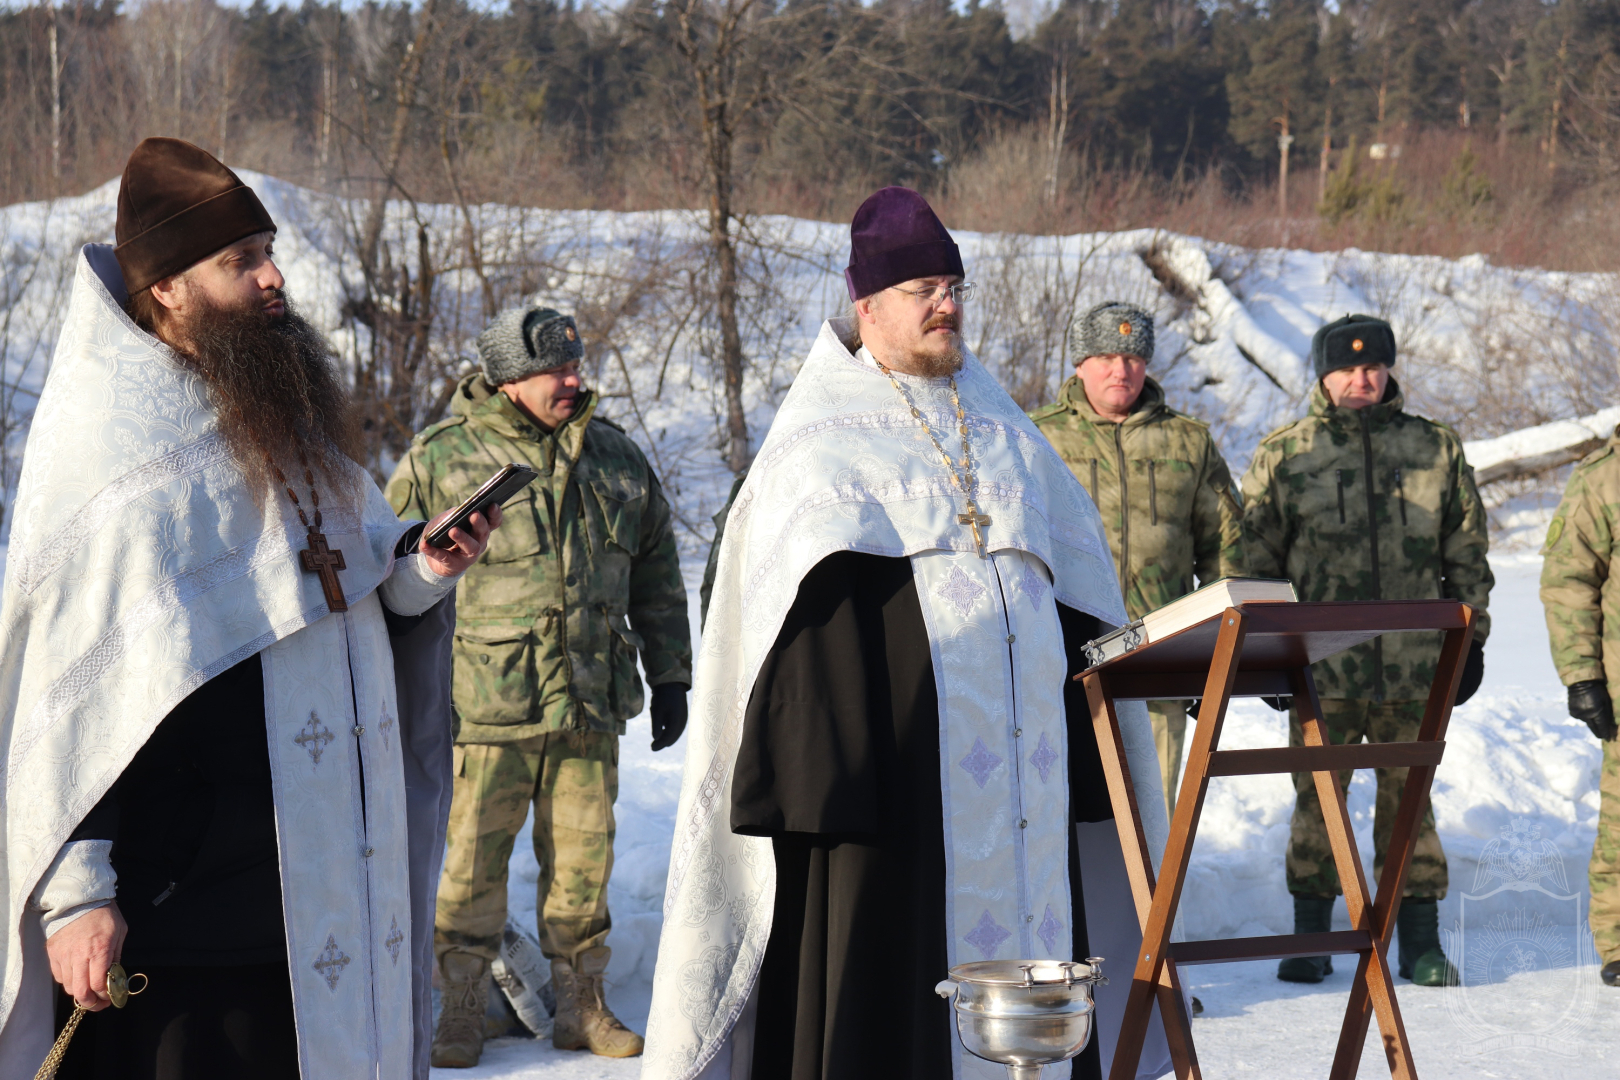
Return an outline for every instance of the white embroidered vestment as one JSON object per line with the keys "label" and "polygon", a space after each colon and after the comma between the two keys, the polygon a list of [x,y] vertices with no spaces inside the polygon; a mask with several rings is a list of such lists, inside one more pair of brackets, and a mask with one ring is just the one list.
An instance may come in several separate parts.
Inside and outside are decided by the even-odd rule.
{"label": "white embroidered vestment", "polygon": [[[393,574],[395,544],[405,529],[368,476],[353,465],[353,497],[323,489],[324,532],[347,563],[339,576],[350,610],[330,613],[317,576],[300,568],[306,533],[286,499],[254,500],[220,435],[203,386],[161,344],[135,327],[121,309],[122,279],[108,247],[89,244],[79,259],[70,308],[30,434],[15,508],[0,620],[0,909],[0,1077],[32,1076],[52,1041],[51,977],[33,891],[72,830],[107,791],[166,715],[204,681],[261,654],[289,962],[302,1080],[426,1077],[426,964],[439,845],[448,804],[448,696],[430,700],[425,726],[396,693],[394,657],[377,590],[410,591]],[[446,655],[401,675],[400,684],[432,686],[431,673]]]}
{"label": "white embroidered vestment", "polygon": [[[731,1061],[730,1037],[748,1007],[770,933],[776,883],[771,841],[730,831],[731,786],[744,713],[758,673],[807,572],[828,555],[843,550],[910,559],[928,632],[940,707],[941,793],[946,842],[948,955],[950,964],[989,958],[1071,958],[1067,736],[1062,697],[1067,671],[1057,603],[1117,625],[1126,619],[1103,526],[1087,494],[1026,416],[971,354],[956,377],[977,476],[977,503],[991,518],[984,557],[959,519],[965,500],[907,404],[867,355],[848,351],[853,325],[835,319],[825,325],[779,411],[729,515],[695,678],[693,723],[675,832],[643,1073],[650,1080],[748,1076],[747,1061]],[[1140,704],[1121,707],[1121,723],[1150,845],[1161,850],[1167,830],[1150,727]],[[898,376],[935,432],[955,432],[959,426],[947,381]],[[1006,1075],[955,1046],[958,1079]],[[1117,904],[1132,904],[1122,865],[1097,887]],[[1092,947],[1107,953],[1109,942],[1092,933]]]}

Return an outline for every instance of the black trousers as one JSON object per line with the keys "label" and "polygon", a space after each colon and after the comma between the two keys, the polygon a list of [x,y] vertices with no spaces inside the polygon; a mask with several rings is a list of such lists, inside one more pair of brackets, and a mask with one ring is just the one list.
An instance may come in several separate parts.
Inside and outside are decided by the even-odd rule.
{"label": "black trousers", "polygon": [[[272,964],[219,967],[140,967],[149,978],[149,988],[129,1001],[124,1009],[109,1008],[83,1017],[57,1076],[65,1080],[299,1080],[296,1035],[289,976],[285,961]],[[58,990],[57,1027],[59,1032],[73,1011],[73,1002]]]}

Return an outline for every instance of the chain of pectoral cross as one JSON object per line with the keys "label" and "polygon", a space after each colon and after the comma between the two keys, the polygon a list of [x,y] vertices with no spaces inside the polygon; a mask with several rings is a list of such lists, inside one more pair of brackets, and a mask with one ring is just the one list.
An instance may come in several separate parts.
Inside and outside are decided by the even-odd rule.
{"label": "chain of pectoral cross", "polygon": [[949,382],[962,444],[962,454],[960,468],[935,435],[926,418],[903,386],[882,362],[873,357],[874,362],[889,380],[942,458],[954,483],[964,494],[967,512],[957,516],[957,523],[971,529],[975,544],[981,558],[985,557],[985,541],[980,529],[992,525],[992,517],[981,512],[976,504],[975,497],[977,482],[973,469],[965,415],[954,376],[950,377]]}
{"label": "chain of pectoral cross", "polygon": [[308,536],[307,548],[300,552],[301,565],[306,572],[316,573],[319,577],[329,611],[340,612],[349,610],[336,571],[346,569],[343,551],[328,547],[327,540],[321,531],[322,521],[318,492],[312,471],[305,462],[304,476],[309,487],[314,521],[310,522],[296,492],[276,464],[271,461],[271,468],[276,479],[282,484],[292,501],[300,521],[306,528]]}

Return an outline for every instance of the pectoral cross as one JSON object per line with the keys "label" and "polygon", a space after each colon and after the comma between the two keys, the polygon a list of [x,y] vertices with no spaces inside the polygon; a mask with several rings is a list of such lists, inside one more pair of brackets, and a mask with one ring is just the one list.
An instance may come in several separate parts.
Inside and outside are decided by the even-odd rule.
{"label": "pectoral cross", "polygon": [[304,571],[318,573],[329,610],[333,612],[348,611],[348,606],[335,571],[347,568],[342,551],[329,548],[325,537],[315,525],[308,528],[308,547],[299,554]]}
{"label": "pectoral cross", "polygon": [[981,558],[985,557],[985,550],[984,539],[980,531],[981,526],[987,527],[993,522],[990,516],[978,511],[974,505],[970,503],[968,512],[958,515],[957,520],[959,524],[970,527]]}

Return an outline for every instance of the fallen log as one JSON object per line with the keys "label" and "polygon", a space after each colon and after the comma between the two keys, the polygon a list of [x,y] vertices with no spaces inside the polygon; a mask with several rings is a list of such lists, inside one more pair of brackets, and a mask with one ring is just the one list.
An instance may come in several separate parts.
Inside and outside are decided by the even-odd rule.
{"label": "fallen log", "polygon": [[1498,481],[1532,476],[1578,460],[1604,444],[1620,422],[1620,407],[1613,407],[1580,419],[1556,421],[1489,439],[1471,441],[1465,444],[1465,454],[1475,473],[1476,483],[1483,485]]}

